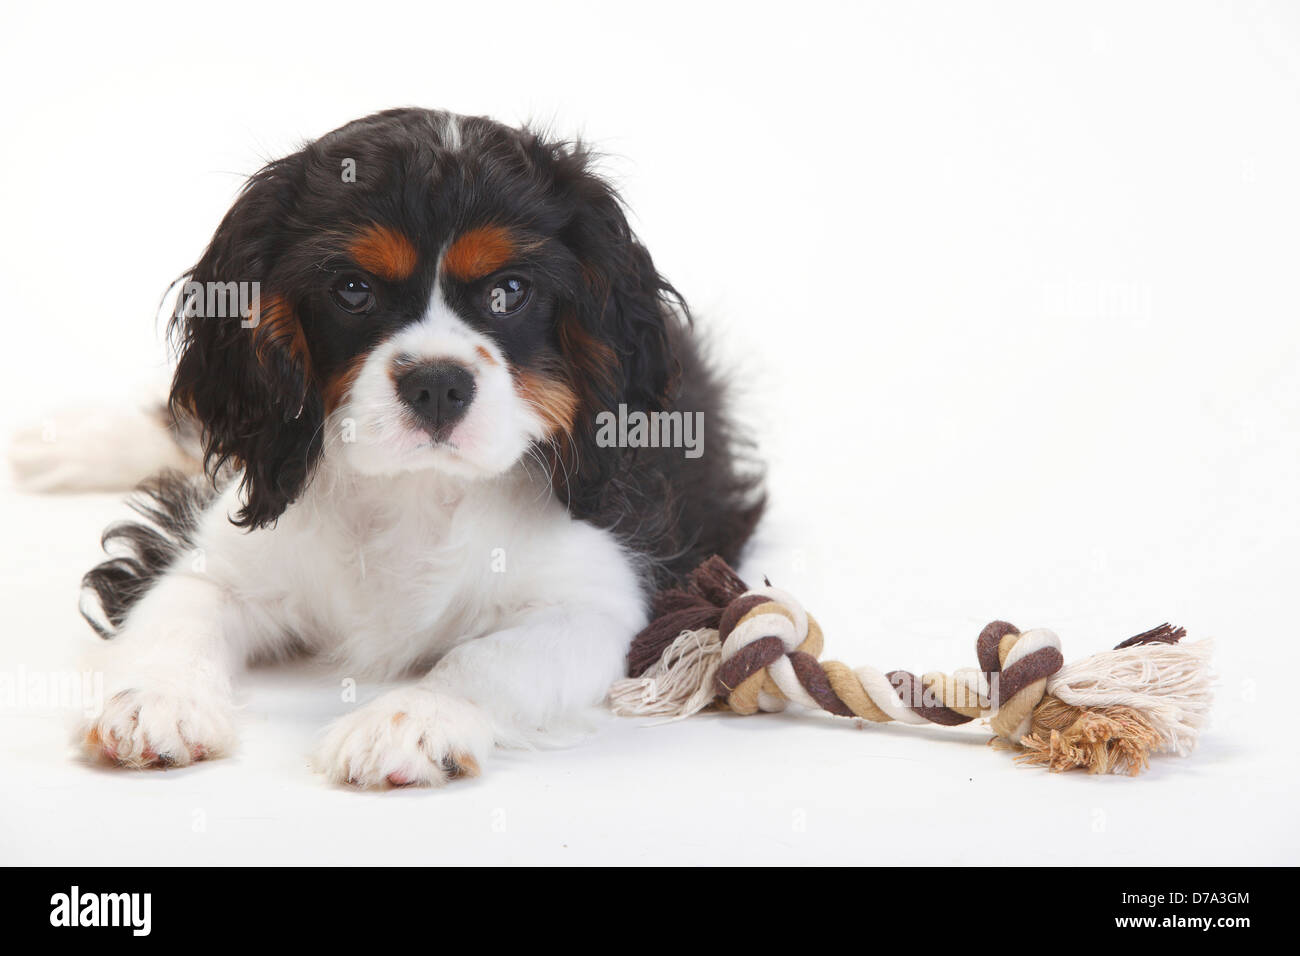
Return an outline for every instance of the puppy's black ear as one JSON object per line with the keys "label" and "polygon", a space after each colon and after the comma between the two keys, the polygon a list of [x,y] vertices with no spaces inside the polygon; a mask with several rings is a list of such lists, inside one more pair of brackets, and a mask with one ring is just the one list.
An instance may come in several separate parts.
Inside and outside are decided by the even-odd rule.
{"label": "puppy's black ear", "polygon": [[594,417],[602,411],[617,412],[620,403],[630,411],[658,412],[673,408],[681,370],[676,351],[684,325],[690,318],[685,302],[671,284],[659,274],[647,249],[633,233],[615,190],[593,170],[591,156],[580,147],[557,151],[556,186],[575,212],[562,234],[562,240],[579,258],[583,282],[571,307],[558,316],[559,341],[569,367],[576,372],[574,385],[579,397],[579,411],[575,423],[572,467],[577,468],[578,485],[596,493],[625,450],[596,447]]}
{"label": "puppy's black ear", "polygon": [[169,329],[179,354],[170,399],[174,415],[192,417],[202,426],[206,468],[212,476],[226,463],[244,469],[241,488],[245,506],[231,519],[241,527],[261,527],[273,522],[304,488],[321,448],[323,406],[304,332],[293,301],[275,286],[275,269],[284,244],[285,229],[295,206],[303,155],[296,154],[266,166],[249,180],[182,288]]}

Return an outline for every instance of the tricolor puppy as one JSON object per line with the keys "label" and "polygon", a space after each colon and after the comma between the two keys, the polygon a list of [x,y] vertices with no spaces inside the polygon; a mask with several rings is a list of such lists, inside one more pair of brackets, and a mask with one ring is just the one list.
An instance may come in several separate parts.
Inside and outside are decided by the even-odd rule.
{"label": "tricolor puppy", "polygon": [[[125,766],[183,765],[228,753],[237,740],[231,683],[246,662],[304,651],[328,658],[350,677],[409,677],[410,683],[362,706],[327,729],[317,760],[331,779],[360,786],[429,785],[475,771],[495,745],[523,745],[573,723],[622,673],[630,640],[646,621],[648,596],[714,552],[734,561],[761,513],[761,492],[725,416],[717,378],[700,361],[685,306],[630,229],[617,197],[580,148],[480,118],[403,108],[353,122],[254,174],[182,287],[172,327],[179,355],[169,401],[176,420],[197,425],[207,476],[170,474],[151,480],[135,503],[144,520],[108,529],[109,560],[86,575],[83,612],[103,637],[106,706],[81,735],[89,751]],[[703,424],[702,448],[626,447],[599,440],[598,416],[639,414],[670,428],[674,411]]]}

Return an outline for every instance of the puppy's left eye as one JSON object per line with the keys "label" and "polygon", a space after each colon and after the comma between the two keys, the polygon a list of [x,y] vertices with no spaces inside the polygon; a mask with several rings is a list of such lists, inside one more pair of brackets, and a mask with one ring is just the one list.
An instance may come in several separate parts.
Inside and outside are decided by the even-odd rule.
{"label": "puppy's left eye", "polygon": [[517,276],[506,276],[491,283],[486,292],[484,306],[487,312],[496,316],[508,315],[520,311],[527,303],[530,297],[531,285],[527,280]]}
{"label": "puppy's left eye", "polygon": [[331,287],[331,295],[338,306],[348,313],[359,314],[369,312],[375,305],[375,295],[368,281],[357,275],[345,275],[337,279]]}

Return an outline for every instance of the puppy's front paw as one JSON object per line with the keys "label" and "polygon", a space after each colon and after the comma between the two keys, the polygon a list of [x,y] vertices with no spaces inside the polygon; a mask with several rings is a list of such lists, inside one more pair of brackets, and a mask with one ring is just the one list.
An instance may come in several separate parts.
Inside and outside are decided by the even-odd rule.
{"label": "puppy's front paw", "polygon": [[231,709],[228,703],[213,696],[203,695],[183,696],[172,693],[131,689],[120,692],[107,701],[102,712],[81,729],[82,748],[92,757],[135,769],[181,766],[226,754],[233,748],[235,738]]}
{"label": "puppy's front paw", "polygon": [[385,694],[354,712],[335,721],[327,730],[314,762],[333,782],[362,787],[438,786],[457,776],[477,776],[480,763],[492,746],[492,731],[487,717],[473,704],[461,698],[418,688],[407,688]]}

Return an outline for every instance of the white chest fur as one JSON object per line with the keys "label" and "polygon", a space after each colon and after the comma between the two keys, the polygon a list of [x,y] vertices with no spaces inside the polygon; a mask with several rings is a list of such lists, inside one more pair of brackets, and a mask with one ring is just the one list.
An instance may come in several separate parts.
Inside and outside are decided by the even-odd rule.
{"label": "white chest fur", "polygon": [[460,480],[424,473],[370,477],[323,472],[274,527],[246,534],[230,527],[224,517],[234,499],[217,503],[204,529],[226,560],[214,570],[232,591],[233,628],[251,634],[253,645],[278,643],[287,631],[309,648],[359,676],[390,676],[429,662],[457,644],[506,627],[540,606],[561,605],[575,596],[612,587],[624,602],[638,603],[630,561],[610,534],[571,519],[546,485],[522,469],[491,480]]}

